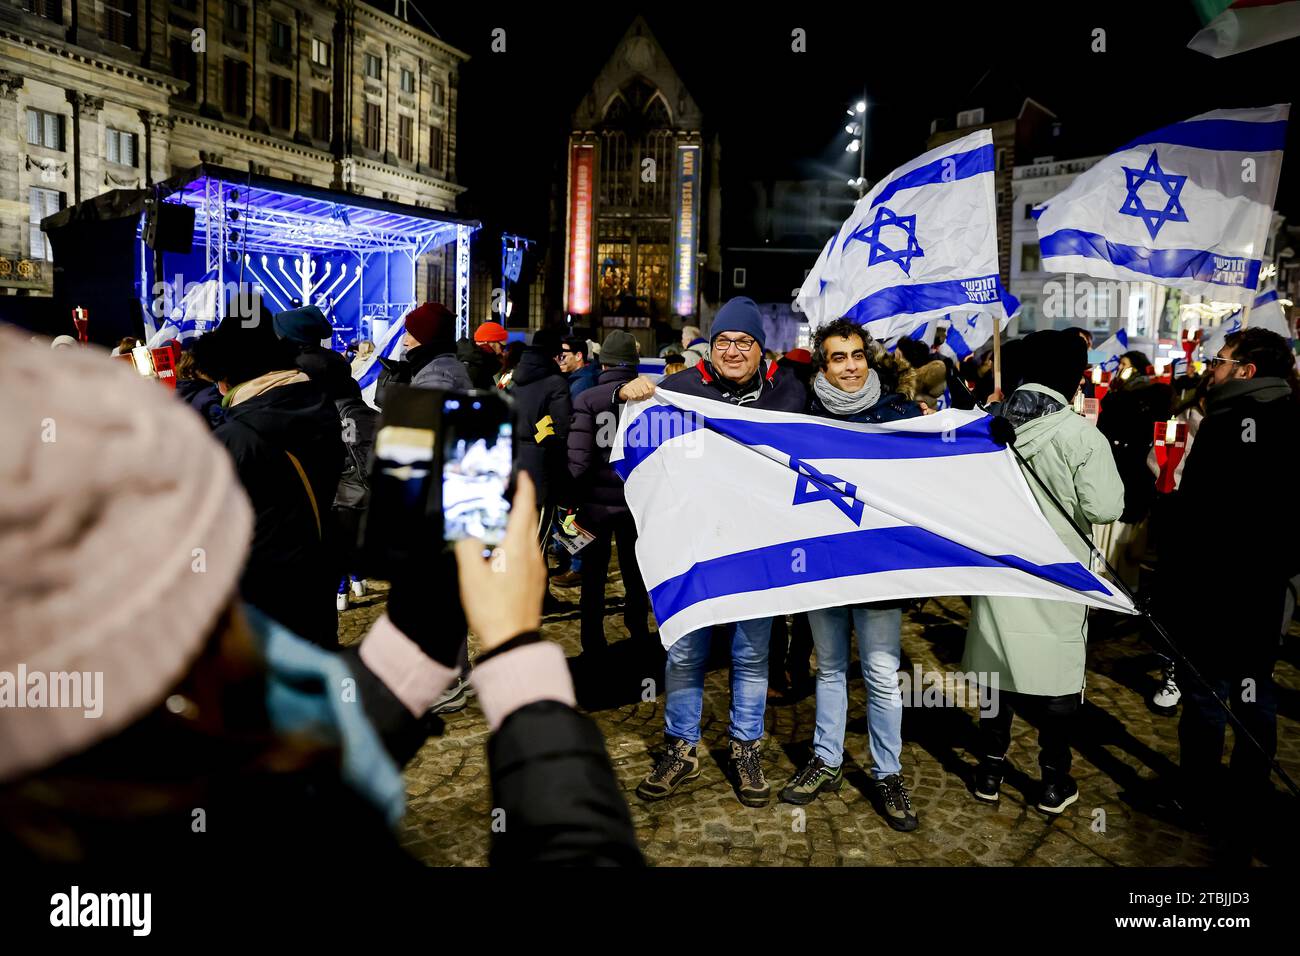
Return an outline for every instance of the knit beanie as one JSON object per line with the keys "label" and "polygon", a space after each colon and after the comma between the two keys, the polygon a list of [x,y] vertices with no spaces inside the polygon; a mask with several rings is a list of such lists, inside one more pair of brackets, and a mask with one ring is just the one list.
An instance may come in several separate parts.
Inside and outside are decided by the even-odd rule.
{"label": "knit beanie", "polygon": [[272,327],[278,337],[300,345],[319,345],[322,340],[333,335],[333,329],[329,321],[316,305],[308,305],[277,313],[272,320]]}
{"label": "knit beanie", "polygon": [[710,330],[710,340],[711,344],[721,332],[744,333],[755,339],[760,349],[765,348],[765,333],[761,315],[756,303],[750,298],[741,296],[733,298],[723,305],[713,320]]}
{"label": "knit beanie", "polygon": [[488,321],[481,324],[475,331],[473,336],[475,343],[482,344],[496,342],[505,343],[509,336],[503,326],[495,322]]}
{"label": "knit beanie", "polygon": [[114,735],[154,708],[188,671],[235,592],[251,541],[253,514],[227,453],[210,435],[204,421],[169,390],[96,350],[75,350],[55,356],[0,327],[0,448],[0,485],[6,490],[0,497],[0,782],[41,769]]}
{"label": "knit beanie", "polygon": [[434,354],[440,354],[454,351],[456,339],[456,320],[454,314],[443,304],[426,302],[410,312],[405,319],[405,330],[423,346],[432,347]]}
{"label": "knit beanie", "polygon": [[602,344],[600,359],[601,364],[609,366],[627,365],[635,367],[638,363],[639,358],[635,338],[631,333],[621,330],[614,330],[609,333]]}

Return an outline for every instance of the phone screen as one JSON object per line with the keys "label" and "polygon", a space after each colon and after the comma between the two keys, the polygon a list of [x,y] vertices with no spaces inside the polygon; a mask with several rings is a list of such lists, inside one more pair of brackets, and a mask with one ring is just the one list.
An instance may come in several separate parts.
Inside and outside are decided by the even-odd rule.
{"label": "phone screen", "polygon": [[506,493],[511,474],[513,457],[512,430],[502,402],[462,395],[445,397],[442,418],[443,461],[442,488],[443,535],[446,542],[475,537],[491,547],[504,541],[510,506]]}

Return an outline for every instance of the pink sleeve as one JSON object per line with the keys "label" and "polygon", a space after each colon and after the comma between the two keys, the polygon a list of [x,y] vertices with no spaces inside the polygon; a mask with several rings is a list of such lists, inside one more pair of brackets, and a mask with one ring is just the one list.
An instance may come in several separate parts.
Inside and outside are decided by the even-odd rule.
{"label": "pink sleeve", "polygon": [[362,661],[387,687],[414,716],[423,716],[457,676],[457,671],[429,658],[421,649],[395,626],[385,614],[376,621],[363,640],[359,654]]}
{"label": "pink sleeve", "polygon": [[545,700],[554,700],[572,707],[576,705],[574,690],[562,648],[548,640],[510,650],[474,667],[471,674],[471,682],[477,691],[480,705],[486,717],[491,731],[495,732],[510,713],[529,704]]}

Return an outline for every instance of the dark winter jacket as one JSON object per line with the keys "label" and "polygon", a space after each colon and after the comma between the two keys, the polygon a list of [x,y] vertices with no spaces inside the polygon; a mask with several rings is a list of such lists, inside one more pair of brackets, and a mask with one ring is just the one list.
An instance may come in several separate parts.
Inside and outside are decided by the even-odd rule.
{"label": "dark winter jacket", "polygon": [[1161,549],[1158,613],[1173,626],[1175,640],[1202,672],[1242,677],[1250,668],[1267,667],[1276,656],[1288,580],[1300,572],[1300,514],[1285,494],[1285,483],[1300,462],[1300,406],[1283,379],[1258,377],[1231,380],[1208,391],[1206,415],[1197,433],[1172,502],[1173,516]]}
{"label": "dark winter jacket", "polygon": [[545,352],[531,347],[525,350],[514,373],[511,394],[514,400],[514,449],[517,468],[528,472],[536,487],[539,507],[544,509],[568,497],[567,443],[572,413],[572,403],[567,380],[553,357]]}
{"label": "dark winter jacket", "polygon": [[402,360],[379,358],[382,369],[378,377],[375,394],[375,404],[382,409],[387,389],[390,385],[397,385],[465,391],[471,387],[469,377],[455,356],[451,352],[436,353],[428,346],[418,346],[408,350]]}
{"label": "dark winter jacket", "polygon": [[1138,523],[1147,515],[1155,495],[1155,479],[1145,464],[1153,443],[1155,423],[1167,421],[1172,408],[1173,394],[1169,385],[1141,378],[1112,387],[1100,404],[1097,426],[1110,444],[1115,462],[1125,486],[1125,508],[1120,520],[1126,523]]}
{"label": "dark winter jacket", "polygon": [[780,411],[804,412],[807,402],[807,391],[791,372],[763,361],[754,377],[738,386],[721,377],[706,360],[695,366],[666,377],[658,385],[659,389],[741,405],[751,405],[756,408]]}
{"label": "dark winter jacket", "polygon": [[[338,410],[313,380],[278,385],[241,402],[238,391],[262,380],[238,386],[227,398],[226,421],[213,434],[228,450],[255,511],[254,541],[239,586],[244,599],[300,636],[322,646],[337,649],[336,570],[324,539],[330,539],[328,524],[345,454]],[[311,485],[314,505],[289,454],[296,458]]]}
{"label": "dark winter jacket", "polygon": [[452,353],[444,353],[433,358],[412,374],[410,384],[415,387],[451,391],[469,391],[473,385],[464,365]]}
{"label": "dark winter jacket", "polygon": [[203,416],[210,428],[215,429],[226,419],[221,406],[222,397],[217,386],[213,383],[198,379],[177,380],[176,387],[177,394]]}
{"label": "dark winter jacket", "polygon": [[301,346],[295,363],[297,367],[308,375],[324,392],[328,397],[336,400],[349,392],[349,383],[353,382],[350,363],[342,354],[318,345]]}
{"label": "dark winter jacket", "polygon": [[501,371],[501,363],[499,357],[494,353],[479,347],[469,339],[462,339],[457,344],[457,357],[465,367],[474,389],[492,389],[495,385],[495,375]]}
{"label": "dark winter jacket", "polygon": [[369,502],[369,476],[370,458],[380,416],[362,399],[359,387],[354,383],[353,394],[334,400],[339,414],[345,453],[342,471],[334,500],[334,507],[364,511]]}
{"label": "dark winter jacket", "polygon": [[624,384],[638,376],[635,368],[615,367],[602,370],[597,384],[583,393],[574,403],[573,419],[568,438],[568,467],[573,483],[567,504],[580,509],[578,519],[589,531],[612,519],[628,512],[624,492],[624,483],[609,465],[612,438],[617,425],[617,418],[611,407],[612,394]]}
{"label": "dark winter jacket", "polygon": [[589,362],[576,371],[568,374],[569,385],[571,398],[576,400],[580,394],[596,385],[601,375],[600,365]]}

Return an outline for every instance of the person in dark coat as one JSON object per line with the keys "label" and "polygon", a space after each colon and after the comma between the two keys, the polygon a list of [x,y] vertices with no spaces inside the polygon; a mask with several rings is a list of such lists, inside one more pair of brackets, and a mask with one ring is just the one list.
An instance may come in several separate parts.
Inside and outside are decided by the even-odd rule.
{"label": "person in dark coat", "polygon": [[557,362],[560,344],[559,336],[551,330],[538,330],[533,336],[531,344],[524,348],[517,367],[513,372],[509,391],[514,401],[514,453],[517,470],[528,472],[536,489],[542,517],[541,532],[545,541],[555,505],[565,498],[569,477],[567,458],[568,434],[572,416],[572,403],[568,383]]}
{"label": "person in dark coat", "polygon": [[[792,373],[764,360],[765,331],[757,303],[746,297],[736,297],[724,304],[712,322],[709,358],[690,368],[661,380],[658,389],[733,404],[780,411],[803,412],[807,403],[806,390]],[[765,806],[770,799],[770,788],[760,764],[767,693],[772,619],[770,615],[737,622],[732,642],[732,704],[729,730],[730,772],[738,799],[746,806]],[[639,797],[646,800],[662,800],[702,771],[698,752],[705,672],[713,629],[705,627],[684,635],[669,649],[666,669],[665,748],[655,767],[636,789]],[[655,383],[643,375],[619,387],[611,402],[637,401],[655,393]]]}
{"label": "person in dark coat", "polygon": [[339,565],[338,610],[346,609],[349,591],[359,598],[364,595],[364,580],[356,575],[359,565],[358,540],[360,525],[370,500],[369,465],[380,416],[364,401],[358,382],[348,378],[349,388],[333,399],[340,418],[342,439],[346,453],[332,508],[334,517],[333,528],[337,536],[334,549]]}
{"label": "person in dark coat", "polygon": [[1125,509],[1119,521],[1126,524],[1138,524],[1147,516],[1156,493],[1154,477],[1146,466],[1146,460],[1154,441],[1154,426],[1169,419],[1173,401],[1172,387],[1152,378],[1150,361],[1142,352],[1130,351],[1122,356],[1108,392],[1100,404],[1097,427],[1107,439],[1125,487]]}
{"label": "person in dark coat", "polygon": [[275,314],[271,324],[277,337],[289,344],[296,352],[294,364],[312,379],[329,395],[341,394],[346,388],[345,381],[351,379],[351,365],[344,356],[320,344],[334,333],[329,321],[317,306],[307,305]]}
{"label": "person in dark coat", "polygon": [[191,351],[184,351],[176,367],[176,391],[178,396],[189,404],[200,414],[213,430],[224,421],[224,413],[221,407],[222,396],[216,384],[202,376],[196,365]]}
{"label": "person in dark coat", "polygon": [[466,366],[475,388],[488,389],[496,386],[498,378],[503,372],[508,333],[498,322],[484,321],[474,332],[472,341],[467,348],[463,342],[458,345],[458,356]]}
{"label": "person in dark coat", "polygon": [[[1250,328],[1229,335],[1210,365],[1206,412],[1184,466],[1162,552],[1158,608],[1177,645],[1210,686],[1179,671],[1183,710],[1179,726],[1180,764],[1185,799],[1190,809],[1228,839],[1225,848],[1239,858],[1248,850],[1254,809],[1266,805],[1271,761],[1276,751],[1278,691],[1272,674],[1280,649],[1289,579],[1300,573],[1300,511],[1277,499],[1278,484],[1294,473],[1300,441],[1300,391],[1293,354],[1282,337],[1266,329]],[[1226,781],[1221,768],[1227,718],[1214,693],[1226,701],[1264,750],[1237,735]]]}
{"label": "person in dark coat", "polygon": [[473,387],[469,374],[456,356],[455,315],[440,303],[424,303],[405,316],[405,330],[402,341],[406,352],[401,360],[379,359],[384,369],[380,373],[376,389],[376,405],[382,408],[387,388],[393,384],[444,390],[467,391]]}
{"label": "person in dark coat", "polygon": [[195,341],[195,361],[221,388],[226,421],[212,433],[233,457],[237,473],[254,506],[256,524],[252,549],[241,580],[241,593],[246,601],[300,636],[326,648],[337,649],[337,561],[332,552],[331,508],[345,457],[338,410],[319,385],[295,365],[296,349],[276,337],[268,320],[250,327],[229,320]]}
{"label": "person in dark coat", "polygon": [[604,663],[607,647],[604,628],[605,588],[613,544],[616,540],[626,597],[624,620],[631,637],[641,649],[654,650],[647,624],[649,600],[635,555],[636,526],[626,502],[622,481],[609,464],[610,449],[608,441],[615,432],[611,400],[616,389],[637,376],[638,353],[633,335],[617,329],[607,336],[600,352],[601,370],[598,383],[577,397],[568,438],[568,469],[573,482],[569,497],[577,509],[577,523],[596,537],[581,552],[581,629],[583,660],[596,670]]}

